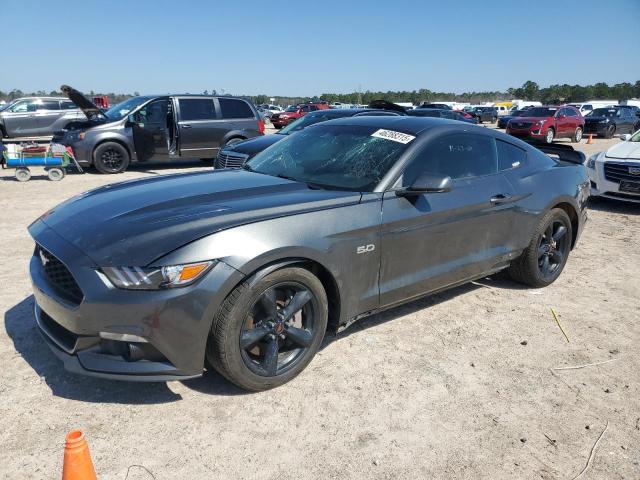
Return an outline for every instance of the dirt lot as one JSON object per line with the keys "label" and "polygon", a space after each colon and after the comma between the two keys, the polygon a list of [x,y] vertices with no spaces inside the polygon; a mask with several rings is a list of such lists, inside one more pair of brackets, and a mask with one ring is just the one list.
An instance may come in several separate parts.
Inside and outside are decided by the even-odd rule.
{"label": "dirt lot", "polygon": [[[41,213],[72,195],[109,182],[204,168],[198,161],[134,170],[118,176],[70,175],[59,184],[38,177],[23,185],[13,180],[11,170],[0,171],[2,249],[0,253],[0,307],[5,325],[0,331],[0,442],[1,448],[0,479],[60,478],[64,434],[73,428],[85,430],[100,479],[124,479],[130,466],[142,464],[156,479],[243,478],[251,479],[476,478],[574,478],[585,465],[595,442],[608,424],[584,478],[597,479],[640,478],[640,324],[640,206],[604,201],[593,202],[586,231],[558,282],[542,290],[525,289],[500,275],[413,303],[370,318],[325,341],[324,347],[305,372],[288,385],[265,393],[245,394],[210,372],[201,379],[163,384],[131,384],[84,378],[67,373],[36,333],[27,265],[33,246],[25,227]],[[151,479],[152,475],[139,466],[130,468],[128,479]],[[587,152],[602,150],[616,141],[596,140],[594,146],[580,145]],[[550,369],[609,360],[606,364],[571,370]],[[558,313],[569,343],[550,314],[551,307]]]}

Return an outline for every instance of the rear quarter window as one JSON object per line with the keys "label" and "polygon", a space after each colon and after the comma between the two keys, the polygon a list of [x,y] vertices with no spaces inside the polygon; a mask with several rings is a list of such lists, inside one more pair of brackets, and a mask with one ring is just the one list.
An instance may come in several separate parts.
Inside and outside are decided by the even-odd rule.
{"label": "rear quarter window", "polygon": [[512,169],[523,165],[526,159],[526,151],[509,143],[500,140],[496,140],[498,160],[498,170],[501,171]]}
{"label": "rear quarter window", "polygon": [[179,99],[180,116],[182,120],[209,120],[216,119],[215,105],[212,99],[183,99]]}
{"label": "rear quarter window", "polygon": [[245,101],[236,99],[223,98],[219,98],[219,100],[222,118],[227,119],[236,119],[255,118],[253,111]]}

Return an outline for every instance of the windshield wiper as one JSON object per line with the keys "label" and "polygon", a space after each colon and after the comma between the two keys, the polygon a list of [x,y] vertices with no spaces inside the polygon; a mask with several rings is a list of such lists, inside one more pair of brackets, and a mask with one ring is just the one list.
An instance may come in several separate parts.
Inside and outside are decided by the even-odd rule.
{"label": "windshield wiper", "polygon": [[241,168],[244,170],[251,172],[254,172],[254,170],[251,166],[246,163],[244,164],[243,164]]}
{"label": "windshield wiper", "polygon": [[323,185],[317,183],[311,182],[304,180],[299,179],[289,176],[282,174],[275,174],[276,177],[285,179],[297,182],[304,183],[311,189],[319,190],[324,189],[325,189]]}

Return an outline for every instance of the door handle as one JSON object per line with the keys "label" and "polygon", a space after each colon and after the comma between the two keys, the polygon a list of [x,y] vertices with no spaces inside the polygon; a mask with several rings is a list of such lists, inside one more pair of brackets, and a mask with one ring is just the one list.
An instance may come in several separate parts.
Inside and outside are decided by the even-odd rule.
{"label": "door handle", "polygon": [[490,198],[490,202],[495,205],[496,205],[509,202],[512,198],[512,195],[504,193],[502,194],[497,194]]}
{"label": "door handle", "polygon": [[186,129],[191,128],[191,125],[189,124],[182,124],[181,127],[182,128]]}

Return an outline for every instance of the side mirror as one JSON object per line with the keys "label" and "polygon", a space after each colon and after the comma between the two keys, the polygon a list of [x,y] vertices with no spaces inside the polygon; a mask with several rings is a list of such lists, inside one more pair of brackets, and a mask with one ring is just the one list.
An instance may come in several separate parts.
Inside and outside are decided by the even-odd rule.
{"label": "side mirror", "polygon": [[140,124],[140,121],[137,120],[135,114],[129,114],[127,117],[127,126],[135,126]]}
{"label": "side mirror", "polygon": [[631,138],[631,134],[624,134],[620,136],[622,142],[623,141],[627,141]]}
{"label": "side mirror", "polygon": [[452,188],[452,182],[451,177],[447,176],[430,174],[431,173],[423,173],[417,177],[415,181],[409,186],[395,191],[398,197],[407,197],[421,195],[427,193],[442,193],[450,191]]}

